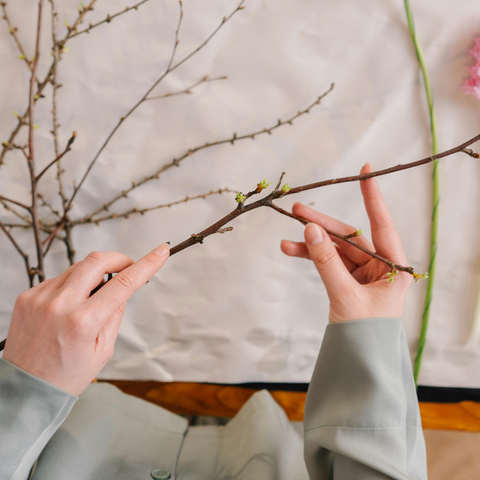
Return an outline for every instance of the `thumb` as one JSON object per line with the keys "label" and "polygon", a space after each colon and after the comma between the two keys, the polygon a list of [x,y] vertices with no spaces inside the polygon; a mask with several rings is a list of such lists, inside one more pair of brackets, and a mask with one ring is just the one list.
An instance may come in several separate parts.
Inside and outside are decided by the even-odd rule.
{"label": "thumb", "polygon": [[341,295],[345,295],[346,290],[353,288],[355,281],[345,266],[327,232],[317,224],[313,223],[308,223],[305,229],[305,238],[306,244],[310,257],[314,263],[325,285],[330,301],[332,301]]}

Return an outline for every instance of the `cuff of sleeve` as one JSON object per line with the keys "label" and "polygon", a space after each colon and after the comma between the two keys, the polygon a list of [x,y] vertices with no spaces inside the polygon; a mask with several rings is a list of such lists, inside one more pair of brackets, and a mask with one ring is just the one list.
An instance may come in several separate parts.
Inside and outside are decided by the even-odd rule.
{"label": "cuff of sleeve", "polygon": [[420,420],[409,351],[401,320],[390,318],[372,318],[328,325],[325,334],[308,393],[305,411],[305,430],[328,425],[359,428],[383,427],[393,425],[420,426]]}
{"label": "cuff of sleeve", "polygon": [[2,358],[0,362],[0,478],[23,479],[27,477],[29,471],[35,460],[51,437],[63,422],[78,398],[26,372],[12,364]]}

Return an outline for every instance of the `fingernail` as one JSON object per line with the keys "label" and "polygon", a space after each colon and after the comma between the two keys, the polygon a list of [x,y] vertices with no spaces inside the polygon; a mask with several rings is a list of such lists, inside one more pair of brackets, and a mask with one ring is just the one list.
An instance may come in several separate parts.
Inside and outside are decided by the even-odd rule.
{"label": "fingernail", "polygon": [[317,224],[313,223],[308,223],[305,230],[305,239],[307,244],[311,246],[315,246],[319,244],[323,241],[323,234],[320,228]]}
{"label": "fingernail", "polygon": [[167,255],[170,249],[169,245],[165,243],[162,244],[153,250],[153,252],[157,254],[158,256],[162,256]]}

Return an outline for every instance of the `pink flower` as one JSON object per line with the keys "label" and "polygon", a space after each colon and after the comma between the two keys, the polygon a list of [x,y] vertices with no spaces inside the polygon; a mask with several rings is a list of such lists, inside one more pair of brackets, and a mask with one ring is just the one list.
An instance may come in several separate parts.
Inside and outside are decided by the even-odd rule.
{"label": "pink flower", "polygon": [[480,101],[480,37],[474,38],[474,47],[471,49],[469,51],[475,59],[476,62],[475,65],[468,67],[472,78],[467,79],[462,87],[466,94],[472,95]]}

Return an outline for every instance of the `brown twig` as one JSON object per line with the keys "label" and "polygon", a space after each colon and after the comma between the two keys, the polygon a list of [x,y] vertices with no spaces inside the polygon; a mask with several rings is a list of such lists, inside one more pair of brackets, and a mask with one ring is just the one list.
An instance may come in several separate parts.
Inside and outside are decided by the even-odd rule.
{"label": "brown twig", "polygon": [[[475,158],[479,158],[477,154],[473,155],[469,152],[465,152],[466,148],[480,139],[480,134],[479,134],[463,144],[451,149],[428,158],[406,164],[377,171],[367,174],[328,180],[294,188],[284,189],[280,189],[280,185],[283,178],[283,173],[274,191],[265,197],[249,204],[245,205],[244,200],[238,203],[237,208],[209,227],[199,233],[191,235],[188,239],[172,248],[169,255],[173,255],[197,243],[203,243],[205,238],[215,233],[224,226],[232,221],[239,216],[258,208],[263,207],[268,207],[301,221],[300,218],[281,209],[272,203],[275,199],[292,194],[337,183],[342,183],[362,180],[420,166],[435,160],[460,152],[466,153]],[[396,270],[404,271],[413,275],[417,279],[422,276],[415,273],[412,267],[405,267],[394,263],[366,249],[350,239],[351,235],[344,236],[330,231],[328,233],[337,237],[356,247],[375,258],[389,265],[393,272]],[[251,191],[257,193],[257,190]],[[358,235],[356,231],[354,235]]]}
{"label": "brown twig", "polygon": [[13,25],[8,15],[6,8],[8,2],[2,1],[0,4],[2,8],[3,12],[3,17],[7,23],[9,31],[13,38],[21,54],[20,58],[25,61],[31,72],[32,70],[32,61],[28,59],[27,55],[23,46],[18,37],[16,31],[17,33],[18,28]]}
{"label": "brown twig", "polygon": [[108,14],[105,19],[94,24],[90,23],[88,28],[79,31],[75,31],[73,35],[70,36],[70,38],[76,37],[84,33],[90,33],[91,30],[105,23],[109,23],[115,18],[129,11],[138,9],[138,7],[150,0],[142,0],[136,4],[131,7],[127,7],[123,10],[112,15]]}
{"label": "brown twig", "polygon": [[26,216],[23,215],[15,209],[9,206],[5,201],[0,199],[0,202],[6,210],[10,212],[22,220],[27,223],[30,223],[30,219]]}
{"label": "brown twig", "polygon": [[22,203],[17,201],[0,195],[0,200],[14,204],[23,208],[27,210],[28,212],[32,208]]}
{"label": "brown twig", "polygon": [[[415,273],[413,267],[407,267],[394,263],[383,257],[371,251],[359,244],[351,240],[352,237],[358,237],[357,231],[352,233],[353,234],[345,235],[339,234],[328,229],[324,228],[326,232],[330,235],[340,239],[349,244],[357,248],[366,253],[372,257],[384,263],[389,266],[391,270],[398,270],[406,272],[411,274]],[[284,215],[299,221],[304,225],[306,225],[310,222],[304,218],[296,215],[285,210],[272,203],[268,206],[276,211]]]}
{"label": "brown twig", "polygon": [[164,204],[162,204],[151,207],[141,209],[135,208],[122,213],[113,213],[107,216],[100,217],[93,220],[91,218],[89,222],[74,221],[70,222],[72,227],[83,223],[94,223],[98,225],[100,222],[113,219],[123,218],[127,218],[131,215],[138,214],[143,215],[148,212],[160,209],[167,208],[184,203],[199,199],[205,199],[210,196],[215,195],[222,194],[227,192],[234,193],[234,190],[227,188],[222,188],[224,189],[212,190],[207,193],[194,196],[187,196],[180,200]]}
{"label": "brown twig", "polygon": [[71,137],[67,143],[66,147],[62,153],[58,154],[56,158],[49,163],[35,178],[35,179],[37,183],[40,179],[48,170],[50,168],[55,164],[61,160],[65,154],[69,152],[71,150],[71,146],[73,143],[76,137],[76,132],[74,131]]}
{"label": "brown twig", "polygon": [[35,173],[34,138],[34,128],[35,82],[36,74],[40,52],[40,38],[42,18],[42,14],[43,0],[39,0],[38,5],[38,11],[37,32],[35,48],[35,55],[33,63],[30,81],[29,104],[29,113],[28,156],[28,165],[30,174],[32,203],[30,211],[37,253],[37,267],[36,272],[41,283],[45,278],[43,264],[43,249],[41,241],[40,230],[37,208],[37,190],[38,178]]}
{"label": "brown twig", "polygon": [[[58,140],[58,130],[59,126],[58,119],[57,98],[58,84],[57,80],[58,66],[60,59],[60,47],[57,41],[56,33],[57,15],[55,0],[50,0],[51,6],[52,49],[52,54],[54,58],[53,65],[53,69],[50,81],[52,85],[52,132],[54,143],[54,152],[57,159],[60,154]],[[70,224],[68,214],[64,225],[65,237],[64,242],[66,247],[67,255],[70,265],[73,265],[75,258],[75,251],[73,247]],[[63,181],[63,174],[62,161],[57,161],[57,178],[60,197],[64,216],[66,212],[65,209],[67,201]]]}
{"label": "brown twig", "polygon": [[132,182],[132,186],[123,191],[112,199],[93,212],[78,220],[77,223],[88,223],[92,221],[93,217],[106,210],[116,202],[122,198],[126,198],[131,191],[140,186],[159,177],[163,173],[171,168],[178,166],[184,160],[188,158],[193,154],[204,149],[220,145],[229,143],[233,145],[236,141],[244,140],[249,138],[254,139],[258,136],[264,134],[270,134],[276,129],[286,125],[292,125],[295,120],[301,116],[309,113],[311,109],[320,104],[321,100],[333,90],[333,83],[331,87],[303,110],[298,112],[286,120],[279,119],[277,123],[270,127],[259,130],[254,132],[239,136],[235,133],[230,137],[226,139],[214,142],[204,144],[200,146],[190,149],[179,157],[164,165],[152,174],[136,182]]}
{"label": "brown twig", "polygon": [[168,74],[172,72],[194,55],[200,51],[233,16],[238,11],[244,8],[242,5],[245,0],[241,0],[237,7],[226,18],[225,16],[220,24],[200,45],[182,59],[173,65],[174,60],[178,43],[178,36],[183,16],[183,8],[181,0],[179,1],[180,11],[178,25],[175,34],[175,39],[172,51],[166,70],[149,88],[140,100],[135,103],[125,115],[121,117],[89,164],[84,174],[78,184],[75,188],[66,206],[66,211],[62,220],[50,236],[42,242],[47,245],[45,251],[48,252],[57,231],[62,228],[65,222],[73,201],[100,155],[106,147],[111,139],[122,124],[146,99],[154,89]]}
{"label": "brown twig", "polygon": [[17,251],[22,257],[24,261],[29,279],[30,287],[34,286],[33,285],[34,275],[30,268],[28,255],[24,252],[11,234],[6,226],[0,220],[0,227],[4,232],[7,236]]}
{"label": "brown twig", "polygon": [[185,94],[193,94],[192,90],[199,85],[205,83],[222,80],[227,79],[227,76],[225,76],[210,78],[207,75],[200,80],[181,91],[169,93],[163,95],[151,97],[146,98],[146,101],[160,99]]}
{"label": "brown twig", "polygon": [[293,188],[285,194],[288,195],[294,194],[312,189],[337,184],[365,180],[369,178],[375,177],[408,169],[427,164],[432,162],[437,159],[440,159],[459,152],[465,153],[477,159],[479,155],[467,150],[466,147],[480,140],[480,134],[458,146],[451,149],[429,157],[407,164],[401,164],[385,169],[365,174],[327,180]]}
{"label": "brown twig", "polygon": [[[9,139],[2,143],[3,147],[0,156],[0,167],[4,162],[4,158],[7,152],[13,148],[12,146],[17,135],[23,126],[28,124],[27,120],[29,111],[29,107],[28,106],[23,115],[18,115],[18,123],[10,135]],[[69,28],[66,36],[61,40],[57,42],[60,48],[61,53],[66,43],[71,37],[75,31],[76,27],[82,22],[85,15],[88,11],[93,10],[93,6],[96,0],[91,0],[89,5],[79,10],[79,14],[73,26]],[[50,82],[56,60],[54,59],[43,81],[39,82],[37,80],[37,90],[34,99],[35,103],[38,99],[43,97],[42,93],[47,84]]]}

